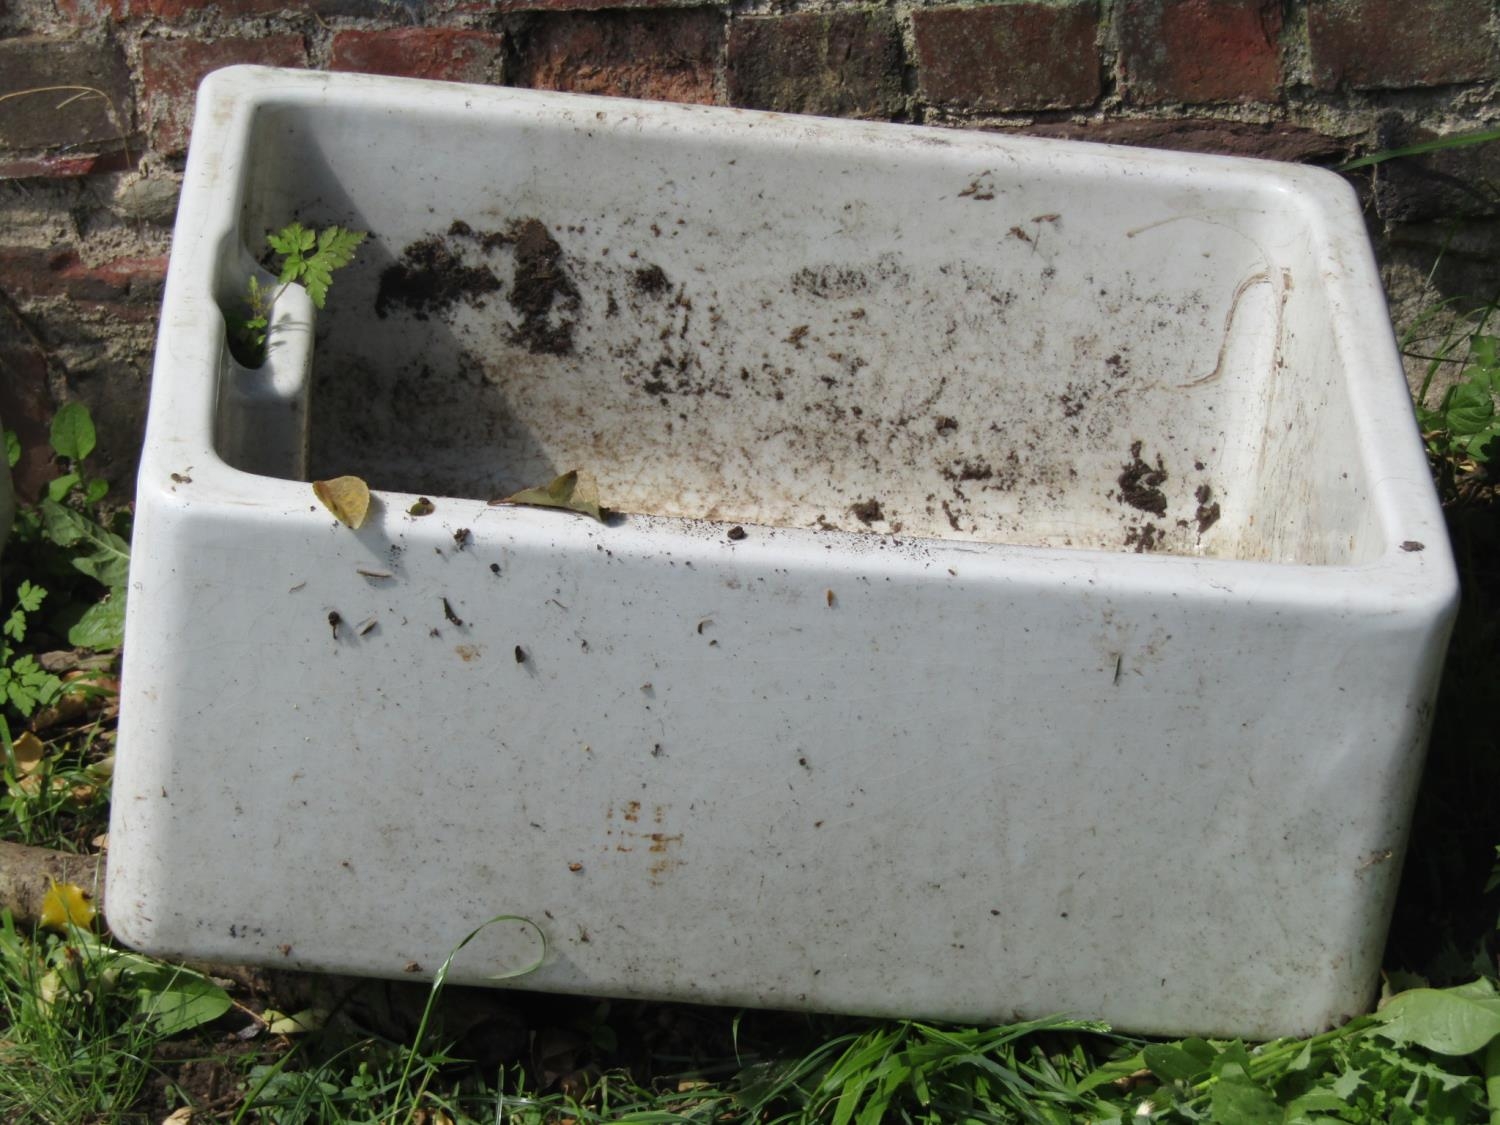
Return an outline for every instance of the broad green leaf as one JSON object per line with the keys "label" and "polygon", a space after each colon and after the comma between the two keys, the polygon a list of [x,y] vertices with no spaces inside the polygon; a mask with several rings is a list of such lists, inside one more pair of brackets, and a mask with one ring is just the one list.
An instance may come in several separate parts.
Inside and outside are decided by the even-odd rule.
{"label": "broad green leaf", "polygon": [[1500,340],[1493,336],[1480,335],[1473,338],[1470,347],[1470,361],[1480,367],[1493,370],[1500,366],[1500,356],[1497,356],[1497,345],[1500,345]]}
{"label": "broad green leaf", "polygon": [[121,538],[80,512],[47,499],[39,505],[46,533],[59,547],[87,546],[87,551],[76,555],[70,560],[76,569],[112,589],[124,587],[128,579],[129,545]]}
{"label": "broad green leaf", "polygon": [[163,1036],[176,1035],[211,1022],[226,1013],[233,1006],[228,994],[206,977],[187,969],[150,961],[146,958],[132,957],[131,961],[123,966],[123,974],[135,991],[137,1010],[149,1020],[156,1031]]}
{"label": "broad green leaf", "polygon": [[50,437],[52,448],[60,455],[74,461],[82,460],[92,452],[96,443],[96,431],[87,407],[79,401],[64,404],[53,417]]}
{"label": "broad green leaf", "polygon": [[501,499],[493,500],[490,504],[500,504],[559,508],[590,516],[604,523],[604,515],[599,503],[597,488],[590,476],[577,470],[572,470],[557,477],[544,488],[528,488]]}
{"label": "broad green leaf", "polygon": [[1198,1037],[1189,1037],[1182,1040],[1177,1044],[1182,1050],[1207,1066],[1218,1056],[1219,1052],[1210,1042]]}
{"label": "broad green leaf", "polygon": [[111,596],[88,607],[67,631],[68,641],[72,646],[97,650],[107,650],[119,648],[123,642],[126,597],[125,587],[115,588]]}
{"label": "broad green leaf", "polygon": [[1346,1100],[1351,1099],[1366,1080],[1366,1072],[1364,1068],[1347,1070],[1336,1078],[1330,1087],[1334,1095]]}
{"label": "broad green leaf", "polygon": [[1298,1073],[1306,1070],[1311,1066],[1313,1059],[1312,1044],[1304,1042],[1302,1048],[1292,1061],[1286,1064],[1287,1073]]}
{"label": "broad green leaf", "polygon": [[1195,1057],[1180,1047],[1172,1044],[1151,1044],[1144,1049],[1145,1065],[1160,1079],[1167,1082],[1177,1081],[1190,1082],[1207,1072],[1209,1068],[1206,1062]]}
{"label": "broad green leaf", "polygon": [[1213,1120],[1221,1125],[1281,1125],[1283,1118],[1282,1111],[1270,1093],[1254,1084],[1246,1077],[1225,1075],[1212,1089],[1210,1100]]}
{"label": "broad green leaf", "polygon": [[1493,444],[1500,435],[1500,420],[1496,420],[1484,429],[1462,441],[1463,446],[1474,460],[1482,463],[1488,461],[1493,450]]}
{"label": "broad green leaf", "polygon": [[91,506],[96,505],[108,492],[108,482],[101,478],[95,478],[88,481],[85,486],[85,503]]}
{"label": "broad green leaf", "polygon": [[80,479],[79,474],[75,472],[70,472],[49,482],[47,488],[48,498],[55,502],[60,502],[66,497],[73,487]]}
{"label": "broad green leaf", "polygon": [[39,505],[45,536],[56,545],[62,547],[73,547],[86,535],[83,525],[84,518],[77,512],[47,498]]}
{"label": "broad green leaf", "polygon": [[1331,1111],[1335,1112],[1345,1109],[1348,1104],[1348,1095],[1341,1096],[1328,1087],[1312,1090],[1288,1103],[1285,1108],[1288,1119],[1295,1119],[1299,1116],[1318,1111]]}
{"label": "broad green leaf", "polygon": [[13,469],[18,463],[21,456],[22,450],[17,432],[13,430],[4,430],[4,438],[7,466]]}
{"label": "broad green leaf", "polygon": [[1479,433],[1489,426],[1495,415],[1494,398],[1488,389],[1466,381],[1455,386],[1446,405],[1446,428],[1456,436],[1463,437]]}
{"label": "broad green leaf", "polygon": [[1490,983],[1481,979],[1472,984],[1444,990],[1417,989],[1402,993],[1391,999],[1376,1015],[1378,1033],[1399,1043],[1414,1043],[1438,1053],[1448,1055],[1470,1055],[1482,1050],[1500,1034],[1500,997]]}
{"label": "broad green leaf", "polygon": [[1248,1075],[1250,1067],[1250,1058],[1242,1042],[1234,1041],[1217,1054],[1211,1063],[1211,1072],[1214,1076],[1235,1075]]}

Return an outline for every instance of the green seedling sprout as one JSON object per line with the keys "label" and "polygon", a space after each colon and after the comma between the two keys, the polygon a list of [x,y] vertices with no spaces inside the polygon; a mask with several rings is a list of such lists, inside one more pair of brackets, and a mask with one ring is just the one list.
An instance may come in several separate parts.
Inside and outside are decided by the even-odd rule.
{"label": "green seedling sprout", "polygon": [[257,367],[263,362],[271,315],[276,301],[288,285],[298,282],[305,287],[316,309],[324,309],[334,271],[349,264],[368,232],[348,230],[335,225],[316,232],[294,221],[266,238],[268,244],[281,261],[275,287],[264,286],[254,274],[247,280],[243,314],[228,316],[230,349],[237,361],[248,367]]}

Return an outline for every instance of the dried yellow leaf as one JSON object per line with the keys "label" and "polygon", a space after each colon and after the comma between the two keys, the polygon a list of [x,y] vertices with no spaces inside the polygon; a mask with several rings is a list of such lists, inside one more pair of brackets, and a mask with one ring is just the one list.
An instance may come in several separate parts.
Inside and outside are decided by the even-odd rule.
{"label": "dried yellow leaf", "polygon": [[45,747],[41,740],[29,730],[15,737],[12,743],[17,771],[24,776],[35,773],[43,766]]}
{"label": "dried yellow leaf", "polygon": [[498,504],[558,508],[584,514],[604,523],[604,515],[599,502],[597,485],[588,473],[578,470],[572,470],[557,477],[544,488],[528,488],[489,503]]}
{"label": "dried yellow leaf", "polygon": [[70,926],[87,927],[93,923],[96,912],[86,892],[75,884],[54,882],[43,897],[40,922],[43,927],[65,932]]}
{"label": "dried yellow leaf", "polygon": [[314,1008],[305,1009],[293,1014],[288,1014],[269,1008],[263,1011],[262,1016],[270,1033],[281,1035],[291,1035],[307,1033],[321,1029],[327,1020],[328,1013],[322,1009]]}
{"label": "dried yellow leaf", "polygon": [[353,529],[359,528],[365,519],[370,503],[370,493],[367,485],[361,478],[354,476],[342,476],[329,480],[313,482],[312,486],[316,496],[341,522]]}

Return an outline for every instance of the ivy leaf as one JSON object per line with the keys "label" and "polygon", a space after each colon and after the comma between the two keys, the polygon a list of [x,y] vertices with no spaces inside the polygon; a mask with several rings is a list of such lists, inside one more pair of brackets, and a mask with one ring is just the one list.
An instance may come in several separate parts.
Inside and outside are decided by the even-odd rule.
{"label": "ivy leaf", "polygon": [[90,454],[96,445],[96,431],[88,410],[84,404],[75,401],[63,405],[54,416],[51,426],[50,440],[53,449],[60,455],[74,461],[82,460]]}

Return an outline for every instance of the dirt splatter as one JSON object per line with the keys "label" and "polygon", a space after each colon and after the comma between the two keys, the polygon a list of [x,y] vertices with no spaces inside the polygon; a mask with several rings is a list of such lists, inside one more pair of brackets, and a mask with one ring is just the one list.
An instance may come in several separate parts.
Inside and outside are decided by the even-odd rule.
{"label": "dirt splatter", "polygon": [[869,498],[850,506],[850,512],[863,523],[868,526],[885,519],[881,503],[876,498]]}
{"label": "dirt splatter", "polygon": [[1124,545],[1134,547],[1135,553],[1144,553],[1154,551],[1162,542],[1164,537],[1162,531],[1157,526],[1150,522],[1146,522],[1139,528],[1130,528],[1125,535]]}
{"label": "dirt splatter", "polygon": [[512,342],[521,343],[533,354],[565,355],[573,353],[573,318],[561,317],[554,321],[554,305],[559,312],[575,312],[580,305],[579,293],[564,267],[561,247],[541,222],[535,219],[524,219],[512,227],[515,257],[514,283],[508,301],[523,319],[512,333]]}
{"label": "dirt splatter", "polygon": [[[490,255],[509,247],[513,255],[513,278],[507,300],[521,320],[510,332],[510,342],[522,344],[531,354],[566,355],[573,352],[573,331],[580,295],[564,264],[563,250],[544,224],[532,217],[518,220],[502,231],[477,231],[461,220],[455,220],[444,235],[434,235],[407,245],[400,259],[382,273],[376,300],[376,314],[383,319],[394,309],[404,309],[420,320],[443,313],[462,301],[478,307],[486,294],[499,292],[504,286],[488,264],[470,264],[473,254]],[[473,246],[465,252],[463,243]]]}
{"label": "dirt splatter", "polygon": [[1204,483],[1196,489],[1195,494],[1198,504],[1195,515],[1198,532],[1201,536],[1221,518],[1221,509],[1219,503],[1212,500],[1212,490],[1210,485]]}
{"label": "dirt splatter", "polygon": [[502,283],[487,266],[465,265],[459,255],[438,235],[409,244],[397,262],[387,268],[381,275],[375,306],[376,316],[384,320],[394,308],[406,309],[417,319],[426,320],[431,314],[441,314],[462,300],[474,305],[486,294],[498,291]]}
{"label": "dirt splatter", "polygon": [[1142,442],[1136,441],[1130,447],[1131,462],[1125,465],[1117,481],[1120,489],[1120,499],[1131,506],[1163,518],[1167,510],[1167,499],[1160,487],[1168,478],[1159,453],[1155,467],[1148,464],[1141,458]]}
{"label": "dirt splatter", "polygon": [[636,270],[632,276],[631,284],[635,291],[644,295],[659,296],[667,292],[670,288],[670,282],[662,268],[658,265],[652,265]]}
{"label": "dirt splatter", "polygon": [[956,467],[946,467],[941,471],[944,478],[950,481],[968,482],[973,481],[987,481],[994,478],[995,472],[988,462],[982,459],[959,462]]}

